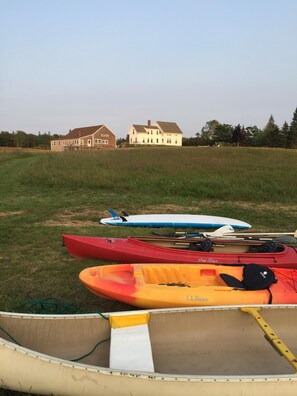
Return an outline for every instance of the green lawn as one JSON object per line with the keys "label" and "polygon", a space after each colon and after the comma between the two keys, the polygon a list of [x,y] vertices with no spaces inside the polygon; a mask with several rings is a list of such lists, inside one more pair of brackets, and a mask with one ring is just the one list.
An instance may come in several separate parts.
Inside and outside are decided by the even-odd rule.
{"label": "green lawn", "polygon": [[0,240],[1,246],[0,261],[2,270],[0,294],[0,310],[21,311],[28,309],[28,301],[54,297],[66,304],[75,304],[80,312],[125,309],[129,307],[94,297],[79,283],[78,274],[83,267],[95,265],[99,262],[73,259],[62,245],[61,233],[67,233],[104,236],[125,236],[131,234],[138,235],[150,233],[147,229],[129,229],[109,227],[97,224],[100,217],[108,217],[107,209],[112,208],[117,211],[125,210],[131,214],[144,213],[200,213],[238,218],[252,224],[255,231],[294,231],[297,227],[297,185],[296,181],[297,167],[297,151],[266,149],[236,148],[188,148],[144,148],[111,150],[94,152],[56,153],[0,153]]}
{"label": "green lawn", "polygon": [[[0,261],[1,267],[0,310],[20,312],[38,312],[41,300],[55,298],[59,303],[58,309],[66,310],[70,307],[77,312],[103,312],[131,309],[126,305],[98,298],[86,290],[79,281],[78,274],[83,268],[103,263],[97,261],[71,258],[62,243],[61,234],[66,233],[99,236],[121,236],[150,234],[150,230],[117,228],[99,225],[98,220],[102,217],[108,217],[107,209],[111,208],[120,212],[124,210],[131,214],[150,213],[182,213],[205,214],[237,218],[252,224],[254,231],[294,231],[297,227],[297,150],[273,149],[184,147],[180,148],[143,148],[110,150],[94,152],[52,153],[0,152]],[[16,394],[12,392],[0,391],[1,395]],[[47,305],[44,310],[56,309]]]}

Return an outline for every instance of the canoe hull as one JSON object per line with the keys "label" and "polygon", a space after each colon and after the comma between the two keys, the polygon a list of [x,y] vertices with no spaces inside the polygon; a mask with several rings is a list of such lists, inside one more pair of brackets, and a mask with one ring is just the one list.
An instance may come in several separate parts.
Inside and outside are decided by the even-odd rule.
{"label": "canoe hull", "polygon": [[[282,394],[287,396],[296,395],[297,389],[297,376],[283,357],[279,356],[267,342],[255,323],[244,313],[240,312],[238,307],[206,308],[151,311],[150,327],[155,361],[160,360],[158,355],[170,348],[192,344],[192,354],[183,356],[185,368],[190,356],[197,354],[197,361],[204,365],[204,369],[210,375],[163,374],[163,370],[153,373],[120,371],[92,365],[75,363],[18,346],[3,339],[0,340],[0,374],[1,386],[6,389],[37,394],[84,396],[102,395],[107,396],[127,396],[132,394],[136,396],[160,396],[176,396],[184,393],[191,396],[198,395],[218,396],[253,395],[276,396]],[[10,321],[23,322],[19,330],[27,325],[28,330],[34,333],[34,329],[39,329],[54,347],[54,339],[60,337],[51,337],[51,333],[57,329],[56,322],[72,321],[69,316],[48,317],[29,315],[1,314],[1,325],[9,328],[11,332],[17,329],[17,324],[10,325]],[[297,345],[293,335],[296,331],[296,306],[262,307],[263,313],[281,332],[296,352]],[[212,373],[215,368],[234,370],[238,367],[234,361],[234,369],[227,359],[233,352],[243,371],[254,353],[255,353],[247,373],[242,375],[228,373],[219,375]],[[85,326],[77,325],[64,332],[64,344],[79,329]],[[85,319],[71,317],[79,322],[88,321],[87,328],[92,329],[92,320],[100,323],[101,319],[85,315]],[[167,345],[162,346],[156,333],[164,332],[163,339],[169,339]],[[262,365],[261,373],[256,375],[248,372],[258,366],[260,361]],[[210,334],[214,348],[210,354],[205,355],[211,346],[205,339]],[[181,351],[172,349],[172,356],[182,356]],[[158,362],[159,366],[164,359],[168,364],[169,355]],[[207,366],[207,355],[209,361],[213,361],[213,366]],[[88,332],[82,333],[82,340],[87,337]],[[223,335],[230,333],[229,342]],[[275,358],[275,365],[268,364]],[[100,331],[101,326],[96,323],[96,328]],[[229,349],[224,352],[222,345]],[[2,316],[6,316],[6,320],[2,321]],[[172,329],[176,327],[176,332],[172,333]],[[197,345],[202,345],[197,351]],[[104,334],[99,333],[99,338]],[[271,367],[273,372],[269,373]]]}
{"label": "canoe hull", "polygon": [[[74,367],[68,364],[43,360],[30,355],[22,354],[18,351],[1,349],[0,365],[2,372],[1,377],[6,379],[2,383],[2,388],[16,391],[43,395],[86,396],[136,396],[179,396],[183,394],[191,396],[203,395],[212,396],[244,396],[257,395],[278,396],[282,394],[289,396],[295,396],[297,391],[297,379],[296,375],[286,376],[265,377],[258,379],[252,378],[203,378],[199,379],[167,377],[164,381],[164,377],[144,376],[140,373],[133,375],[125,373],[107,372],[85,368]],[[13,371],[2,369],[4,360],[18,362]]]}
{"label": "canoe hull", "polygon": [[297,254],[296,249],[292,247],[284,246],[282,252],[266,253],[247,253],[231,252],[227,253],[221,252],[207,252],[195,251],[159,246],[131,237],[125,238],[104,238],[98,237],[80,236],[64,234],[62,237],[65,246],[73,257],[87,258],[125,263],[194,263],[217,264],[242,264],[255,263],[271,267],[276,267],[297,268]]}

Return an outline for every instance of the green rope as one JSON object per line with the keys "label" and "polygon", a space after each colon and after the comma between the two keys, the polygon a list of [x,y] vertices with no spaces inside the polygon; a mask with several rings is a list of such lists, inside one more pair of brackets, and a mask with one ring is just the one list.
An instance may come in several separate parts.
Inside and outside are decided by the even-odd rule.
{"label": "green rope", "polygon": [[[98,346],[105,342],[109,341],[110,339],[110,337],[107,338],[98,342],[93,348],[93,349],[84,355],[78,358],[74,359],[69,359],[69,361],[71,361],[75,362],[79,361],[92,354]],[[4,328],[0,327],[0,330],[6,334],[15,344],[22,347],[23,345],[21,344],[12,337]]]}
{"label": "green rope", "polygon": [[32,312],[32,311],[37,314],[74,314],[78,312],[78,308],[73,304],[65,304],[61,302],[58,298],[51,297],[51,298],[36,300],[27,301],[25,305],[26,307],[26,311],[28,311]]}
{"label": "green rope", "polygon": [[79,312],[79,309],[73,304],[68,304],[62,303],[60,299],[53,297],[43,299],[35,300],[30,300],[25,303],[25,311],[36,314],[92,314],[96,314],[100,315],[104,319],[108,320],[107,316],[100,312]]}
{"label": "green rope", "polygon": [[[98,342],[92,349],[92,350],[80,357],[75,359],[68,359],[71,361],[75,362],[79,361],[92,354],[99,345],[110,340],[110,337],[107,338]],[[14,343],[20,346],[22,346],[16,339],[7,332],[4,328],[0,326],[0,331],[4,332]],[[103,318],[108,320],[108,318],[102,314],[100,313],[96,313],[103,317]]]}
{"label": "green rope", "polygon": [[106,320],[109,320],[109,318],[102,313],[100,312],[80,312],[80,314],[96,314],[100,316]]}
{"label": "green rope", "polygon": [[[26,311],[36,314],[62,314],[95,314],[100,316],[106,320],[110,319],[101,312],[87,312],[83,313],[78,311],[77,307],[73,304],[63,304],[59,299],[51,297],[51,298],[36,300],[27,301],[25,305],[26,305]],[[69,359],[74,362],[79,361],[88,356],[92,354],[99,345],[110,340],[110,337],[100,341],[93,347],[91,351],[80,357],[75,359]],[[17,345],[22,346],[19,342],[12,337],[4,328],[0,327],[0,330],[4,333]]]}
{"label": "green rope", "polygon": [[76,362],[81,360],[86,357],[87,357],[92,354],[97,347],[101,344],[110,340],[110,337],[107,338],[98,342],[91,351],[84,355],[80,357],[75,359],[71,359],[70,361]]}
{"label": "green rope", "polygon": [[6,334],[13,342],[20,346],[23,346],[15,340],[4,328],[0,327],[0,330]]}

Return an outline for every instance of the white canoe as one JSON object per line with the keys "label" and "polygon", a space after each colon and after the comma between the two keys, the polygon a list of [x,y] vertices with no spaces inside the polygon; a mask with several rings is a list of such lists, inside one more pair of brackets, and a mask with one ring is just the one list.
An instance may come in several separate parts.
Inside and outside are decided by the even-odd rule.
{"label": "white canoe", "polygon": [[159,228],[163,227],[184,228],[202,228],[206,229],[211,228],[218,228],[226,225],[230,225],[235,229],[247,229],[251,228],[251,225],[245,222],[238,220],[224,217],[203,215],[179,214],[152,214],[120,216],[115,211],[109,210],[113,217],[107,218],[102,218],[100,221],[101,224],[117,226],[140,227],[146,227]]}
{"label": "white canoe", "polygon": [[[175,396],[179,395],[200,396],[240,396],[262,395],[277,396],[281,395],[292,396],[297,394],[297,336],[297,305],[283,306],[270,305],[261,307],[260,311],[255,307],[244,308],[250,312],[245,312],[243,307],[218,307],[140,311],[106,314],[109,320],[95,314],[62,316],[21,314],[0,312],[0,383],[2,388],[34,394],[85,396],[161,396]],[[79,362],[72,360],[84,356]]]}

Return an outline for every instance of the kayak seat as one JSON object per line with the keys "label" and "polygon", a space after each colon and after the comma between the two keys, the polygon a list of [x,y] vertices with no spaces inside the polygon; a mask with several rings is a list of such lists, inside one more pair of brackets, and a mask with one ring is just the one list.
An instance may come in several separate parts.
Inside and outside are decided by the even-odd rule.
{"label": "kayak seat", "polygon": [[277,250],[277,246],[276,242],[271,240],[272,241],[267,241],[264,243],[259,247],[252,247],[249,249],[249,253],[272,253],[276,251]]}
{"label": "kayak seat", "polygon": [[242,282],[233,276],[228,274],[220,274],[220,276],[225,283],[230,287],[238,289],[251,290],[261,290],[269,288],[272,284],[278,282],[272,269],[261,265],[255,264],[246,264],[243,269],[243,277]]}
{"label": "kayak seat", "polygon": [[260,248],[260,252],[267,253],[272,253],[276,251],[277,245],[274,241],[270,240],[272,241],[268,241],[263,244]]}
{"label": "kayak seat", "polygon": [[212,244],[213,244],[211,239],[209,238],[205,238],[204,240],[199,243],[194,242],[190,243],[189,248],[189,250],[193,250],[198,251],[208,252],[211,250]]}

